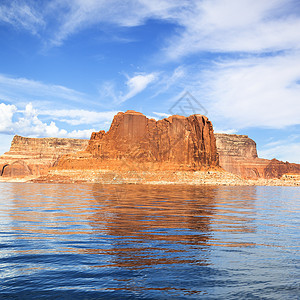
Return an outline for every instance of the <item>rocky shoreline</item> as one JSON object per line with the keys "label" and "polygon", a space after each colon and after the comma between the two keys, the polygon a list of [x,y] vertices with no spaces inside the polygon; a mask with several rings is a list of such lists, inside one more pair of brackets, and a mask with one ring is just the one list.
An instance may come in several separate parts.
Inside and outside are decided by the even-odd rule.
{"label": "rocky shoreline", "polygon": [[51,170],[48,174],[35,178],[31,176],[20,178],[1,178],[0,182],[15,182],[38,183],[61,183],[66,184],[87,183],[94,184],[98,183],[103,184],[141,184],[164,185],[207,185],[230,186],[300,186],[300,182],[298,178],[287,178],[259,179],[255,180],[251,179],[244,179],[239,176],[233,174],[225,171],[204,171],[186,172],[182,171],[172,172],[139,172],[135,171],[121,172],[116,172],[109,170]]}

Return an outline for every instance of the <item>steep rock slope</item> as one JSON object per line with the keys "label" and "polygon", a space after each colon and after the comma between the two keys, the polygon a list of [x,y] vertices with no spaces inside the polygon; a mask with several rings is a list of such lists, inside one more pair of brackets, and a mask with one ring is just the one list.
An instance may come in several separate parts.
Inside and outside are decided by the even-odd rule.
{"label": "steep rock slope", "polygon": [[264,171],[264,178],[279,178],[286,174],[290,175],[295,174],[300,174],[300,164],[291,163],[287,162],[283,162],[276,159],[272,159],[266,167]]}
{"label": "steep rock slope", "polygon": [[258,158],[256,147],[256,143],[246,135],[222,134],[215,133],[216,141],[220,162],[220,166],[227,171],[241,176],[245,178],[251,179],[266,178],[264,179],[280,178],[285,174],[300,174],[300,165],[286,162],[279,161],[275,159],[271,160]]}
{"label": "steep rock slope", "polygon": [[83,150],[88,146],[88,140],[78,139],[56,138],[29,138],[16,135],[13,139],[10,150],[0,157],[0,176],[5,177],[21,177],[25,176],[46,174],[50,167],[52,167],[62,155]]}
{"label": "steep rock slope", "polygon": [[127,111],[126,113],[120,112],[115,117],[108,132],[102,131],[92,134],[87,150],[73,155],[67,155],[60,159],[56,168],[59,169],[77,169],[98,168],[132,170],[153,170],[157,169],[174,170],[198,170],[210,168],[218,168],[219,162],[215,139],[211,122],[205,116],[199,115],[192,115],[188,117],[178,116],[174,116],[158,121],[148,118],[142,114],[134,111]]}

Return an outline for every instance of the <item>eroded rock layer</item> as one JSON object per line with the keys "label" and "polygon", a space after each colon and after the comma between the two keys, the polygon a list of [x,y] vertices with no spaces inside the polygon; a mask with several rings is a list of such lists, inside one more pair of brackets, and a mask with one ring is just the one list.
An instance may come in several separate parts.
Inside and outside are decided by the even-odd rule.
{"label": "eroded rock layer", "polygon": [[69,153],[74,153],[81,150],[84,150],[88,144],[88,140],[78,139],[56,138],[27,138],[16,135],[13,139],[10,150],[0,157],[0,176],[5,177],[21,177],[33,175],[39,175],[46,174],[50,167],[54,166],[55,164],[62,155]]}
{"label": "eroded rock layer", "polygon": [[125,113],[119,112],[115,117],[108,132],[101,131],[93,134],[86,151],[71,155],[64,156],[58,163],[56,169],[80,169],[95,168],[139,170],[154,170],[158,169],[171,170],[199,170],[207,168],[219,168],[219,162],[215,139],[211,122],[205,116],[199,115],[193,115],[188,117],[178,116],[174,116],[158,121],[148,118],[142,114],[134,111],[128,111]]}
{"label": "eroded rock layer", "polygon": [[276,159],[272,159],[266,167],[264,171],[264,178],[280,178],[284,175],[295,175],[300,174],[300,164],[291,163],[287,162],[283,162]]}
{"label": "eroded rock layer", "polygon": [[276,178],[280,178],[285,174],[300,174],[300,165],[286,162],[279,161],[275,159],[271,160],[258,158],[256,147],[256,143],[246,135],[224,134],[219,134],[215,134],[218,152],[219,154],[220,166],[230,173],[236,174],[248,179],[256,179],[263,178],[267,179]]}
{"label": "eroded rock layer", "polygon": [[256,146],[256,143],[246,135],[226,134],[219,134],[215,133],[217,147],[219,155],[220,162],[220,166],[227,171],[241,176],[245,178],[264,178],[264,171],[270,160],[258,158]]}
{"label": "eroded rock layer", "polygon": [[[291,178],[297,181],[300,175],[300,165],[281,161],[258,158],[255,142],[246,135],[222,134],[214,134],[212,123],[203,115],[193,115],[188,117],[174,116],[158,121],[148,118],[142,114],[134,111],[128,111],[124,113],[118,113],[115,117],[108,132],[102,131],[93,133],[90,140],[52,138],[27,138],[15,135],[11,145],[10,151],[0,157],[0,178],[33,176],[37,177],[48,173],[49,169],[55,172],[63,172],[72,176],[73,172],[80,172],[86,170],[101,172],[111,171],[125,178],[129,174],[142,180],[146,175],[155,178],[164,174],[168,177],[175,171],[193,171],[210,170],[221,171],[221,167],[226,171],[238,175],[245,179],[256,179]],[[187,172],[187,177],[191,176],[192,172]],[[113,176],[112,181],[116,180],[118,176]],[[90,182],[96,178],[89,178]]]}

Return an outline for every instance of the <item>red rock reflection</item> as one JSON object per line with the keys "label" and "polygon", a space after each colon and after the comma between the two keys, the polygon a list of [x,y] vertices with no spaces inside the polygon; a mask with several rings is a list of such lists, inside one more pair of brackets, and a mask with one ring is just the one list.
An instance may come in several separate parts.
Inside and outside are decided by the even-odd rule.
{"label": "red rock reflection", "polygon": [[[240,233],[255,232],[255,227],[252,223],[256,194],[256,188],[203,186],[189,186],[121,185],[85,185],[13,184],[11,191],[13,206],[10,215],[13,221],[13,230],[20,233],[25,232],[31,236],[20,234],[19,238],[55,241],[59,245],[53,249],[49,248],[43,251],[69,252],[74,253],[108,255],[107,264],[100,267],[115,265],[119,267],[142,268],[153,265],[186,263],[209,264],[209,252],[211,246],[237,246],[241,247],[254,245],[248,240],[238,245],[231,241],[222,240],[218,237],[218,233],[234,231]],[[187,248],[197,249],[198,256],[189,256]],[[98,267],[97,261],[89,267]],[[62,247],[57,241],[65,241]],[[105,247],[102,246],[105,239]],[[81,242],[81,246],[76,245]]]}

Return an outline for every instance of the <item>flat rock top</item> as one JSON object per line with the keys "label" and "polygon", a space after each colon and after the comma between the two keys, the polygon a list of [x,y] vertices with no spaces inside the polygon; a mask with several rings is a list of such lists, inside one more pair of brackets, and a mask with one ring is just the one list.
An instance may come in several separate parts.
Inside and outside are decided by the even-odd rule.
{"label": "flat rock top", "polygon": [[134,111],[135,110],[128,110],[124,113],[126,114],[139,115],[145,116],[142,114],[142,113]]}

